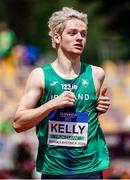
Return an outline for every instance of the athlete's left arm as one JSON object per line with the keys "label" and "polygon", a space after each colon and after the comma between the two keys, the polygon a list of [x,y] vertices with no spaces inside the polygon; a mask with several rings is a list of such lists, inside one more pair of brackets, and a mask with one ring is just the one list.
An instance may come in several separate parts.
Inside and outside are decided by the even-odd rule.
{"label": "athlete's left arm", "polygon": [[110,104],[110,100],[108,96],[106,95],[107,89],[108,88],[105,88],[101,89],[103,83],[105,78],[105,73],[103,69],[99,67],[93,66],[92,67],[93,73],[93,77],[96,91],[97,97],[98,95],[98,100],[96,109],[98,110],[99,114],[99,115],[107,112],[109,108]]}

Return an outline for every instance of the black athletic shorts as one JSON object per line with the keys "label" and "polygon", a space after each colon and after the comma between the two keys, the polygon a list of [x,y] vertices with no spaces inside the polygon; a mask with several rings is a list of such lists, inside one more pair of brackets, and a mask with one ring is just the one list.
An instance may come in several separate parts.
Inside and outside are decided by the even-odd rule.
{"label": "black athletic shorts", "polygon": [[74,179],[83,179],[81,180],[90,179],[103,179],[102,171],[95,171],[97,172],[92,172],[88,173],[78,174],[64,175],[50,175],[42,174],[41,179],[45,180],[48,179],[56,179],[54,180],[61,179],[71,179],[69,180]]}

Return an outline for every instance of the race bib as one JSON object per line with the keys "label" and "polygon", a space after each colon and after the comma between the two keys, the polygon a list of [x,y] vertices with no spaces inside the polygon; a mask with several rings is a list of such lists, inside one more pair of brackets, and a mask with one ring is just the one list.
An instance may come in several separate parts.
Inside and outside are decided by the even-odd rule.
{"label": "race bib", "polygon": [[82,147],[87,145],[88,126],[88,113],[86,112],[64,112],[54,111],[49,115],[49,119],[48,124],[49,122],[48,131],[48,144],[51,145],[61,146],[78,147]]}

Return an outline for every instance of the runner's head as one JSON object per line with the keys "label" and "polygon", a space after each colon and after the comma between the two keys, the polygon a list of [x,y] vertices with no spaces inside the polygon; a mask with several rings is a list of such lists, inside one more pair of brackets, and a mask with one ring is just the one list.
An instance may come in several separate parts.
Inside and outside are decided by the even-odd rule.
{"label": "runner's head", "polygon": [[87,25],[88,23],[87,14],[85,14],[76,10],[72,8],[67,7],[63,7],[65,8],[62,8],[62,10],[54,12],[50,18],[48,22],[48,26],[50,30],[49,33],[50,37],[51,35],[52,43],[52,47],[55,48],[56,48],[56,44],[53,37],[55,32],[56,33],[57,33],[61,35],[65,27],[65,21],[69,20],[73,18],[76,18],[82,21]]}

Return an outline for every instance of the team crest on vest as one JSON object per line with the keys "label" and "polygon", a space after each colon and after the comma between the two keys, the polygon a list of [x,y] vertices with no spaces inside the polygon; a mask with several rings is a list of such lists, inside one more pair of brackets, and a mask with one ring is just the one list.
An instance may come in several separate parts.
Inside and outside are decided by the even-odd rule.
{"label": "team crest on vest", "polygon": [[85,79],[82,80],[82,85],[85,87],[87,87],[89,83],[89,80]]}

